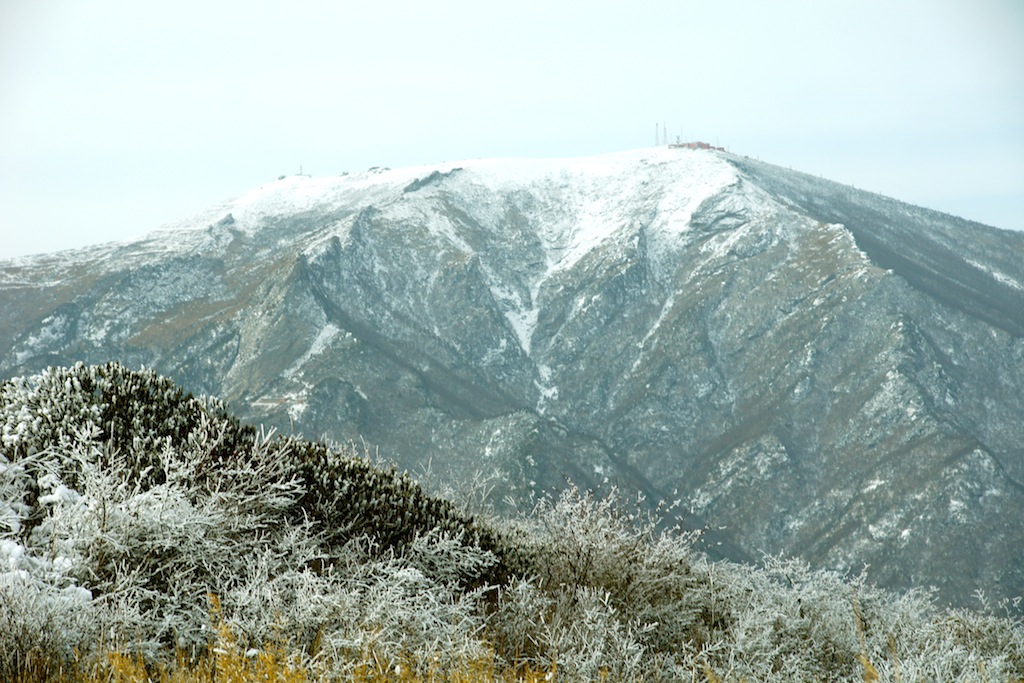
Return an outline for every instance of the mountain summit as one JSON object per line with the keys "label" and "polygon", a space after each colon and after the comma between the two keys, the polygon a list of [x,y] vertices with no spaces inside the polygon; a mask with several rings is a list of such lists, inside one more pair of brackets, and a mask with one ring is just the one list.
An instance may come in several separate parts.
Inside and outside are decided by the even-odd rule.
{"label": "mountain summit", "polygon": [[336,441],[360,437],[403,465],[460,479],[479,471],[498,477],[501,492],[521,501],[571,481],[585,487],[611,483],[656,500],[682,500],[693,508],[686,516],[722,554],[744,560],[782,552],[839,571],[860,572],[889,587],[935,585],[944,601],[966,604],[976,589],[1007,598],[1024,594],[1024,298],[1024,234],[997,230],[719,150],[658,148],[581,159],[479,160],[325,178],[287,177],[139,240],[0,263],[0,375],[26,374],[77,361],[151,366],[193,392],[219,395],[245,418]]}

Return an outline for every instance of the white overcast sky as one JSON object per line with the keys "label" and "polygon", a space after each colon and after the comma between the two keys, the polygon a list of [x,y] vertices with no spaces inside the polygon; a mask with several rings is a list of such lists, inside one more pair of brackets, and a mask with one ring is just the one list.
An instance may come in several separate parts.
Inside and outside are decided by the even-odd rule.
{"label": "white overcast sky", "polygon": [[0,0],[0,258],[135,237],[287,173],[330,175],[381,165],[394,167],[480,157],[517,156],[580,156],[654,145],[656,124],[667,122],[671,136],[717,142],[731,150],[997,226],[1024,230],[1024,0],[673,0],[359,1],[342,0],[230,1]]}

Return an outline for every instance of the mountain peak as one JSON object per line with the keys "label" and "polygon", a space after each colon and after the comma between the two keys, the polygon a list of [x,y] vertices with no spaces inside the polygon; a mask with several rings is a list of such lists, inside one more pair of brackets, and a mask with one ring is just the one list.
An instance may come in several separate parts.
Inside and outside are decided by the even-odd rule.
{"label": "mountain peak", "polygon": [[337,440],[364,439],[411,469],[431,461],[438,475],[464,479],[479,469],[497,478],[500,490],[523,502],[572,481],[584,487],[612,484],[655,500],[680,500],[691,509],[684,522],[707,529],[711,549],[738,559],[785,552],[842,572],[870,565],[870,579],[889,585],[935,584],[947,600],[964,603],[975,589],[1012,597],[1024,587],[1013,553],[1024,545],[1024,527],[1004,522],[1024,516],[1024,340],[1024,237],[713,149],[652,148],[576,159],[467,160],[402,169],[376,169],[334,177],[287,176],[136,241],[1,265],[0,371],[12,376],[72,362],[146,364],[193,391],[221,396],[250,420]]}

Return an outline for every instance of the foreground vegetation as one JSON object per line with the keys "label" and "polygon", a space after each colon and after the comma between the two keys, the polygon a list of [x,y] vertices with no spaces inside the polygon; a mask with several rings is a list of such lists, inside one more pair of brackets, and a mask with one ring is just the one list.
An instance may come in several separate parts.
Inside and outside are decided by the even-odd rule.
{"label": "foreground vegetation", "polygon": [[241,424],[216,400],[194,398],[150,371],[134,372],[114,364],[57,369],[0,384],[0,680],[11,681],[945,681],[1024,681],[1024,629],[1011,606],[980,605],[980,611],[940,611],[926,590],[899,595],[781,558],[767,558],[761,568],[708,560],[685,533],[657,531],[657,520],[632,501],[571,490],[513,518],[495,518],[428,494],[405,475],[375,465],[356,451],[266,434]]}

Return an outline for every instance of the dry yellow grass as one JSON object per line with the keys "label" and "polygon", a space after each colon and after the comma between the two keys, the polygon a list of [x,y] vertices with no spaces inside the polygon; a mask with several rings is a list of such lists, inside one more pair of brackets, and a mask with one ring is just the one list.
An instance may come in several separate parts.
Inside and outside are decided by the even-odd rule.
{"label": "dry yellow grass", "polygon": [[[77,683],[304,683],[344,681],[354,683],[548,683],[556,679],[556,669],[536,670],[528,666],[512,668],[500,667],[494,654],[456,663],[454,667],[439,668],[422,672],[405,663],[390,665],[371,649],[365,649],[359,660],[352,662],[325,662],[312,670],[303,665],[298,657],[289,653],[278,643],[267,644],[260,651],[246,651],[222,617],[218,597],[211,595],[211,620],[217,634],[216,642],[199,661],[191,662],[179,654],[173,666],[148,664],[138,657],[110,651],[85,674],[68,678]],[[350,671],[348,675],[339,678],[337,671]]]}
{"label": "dry yellow grass", "polygon": [[550,683],[558,679],[555,670],[536,670],[526,666],[517,669],[499,668],[495,659],[480,658],[466,661],[446,671],[419,672],[400,664],[393,667],[384,665],[370,656],[354,664],[349,675],[343,677],[317,670],[308,670],[283,653],[271,648],[249,657],[241,650],[222,638],[207,656],[194,663],[177,662],[174,666],[148,665],[139,658],[117,653],[108,653],[104,660],[86,671],[75,672],[64,678],[48,679],[78,683],[307,683],[334,681],[357,683]]}
{"label": "dry yellow grass", "polygon": [[[370,650],[364,651],[358,662],[326,662],[314,669],[304,666],[298,657],[287,652],[277,644],[269,644],[259,651],[247,650],[239,644],[229,625],[220,619],[218,602],[212,597],[216,641],[201,658],[192,662],[180,652],[173,663],[146,662],[142,657],[115,650],[108,651],[88,662],[77,661],[69,665],[27,667],[23,676],[14,683],[341,683],[551,683],[557,680],[557,668],[537,669],[525,664],[512,667],[502,666],[494,654],[460,662],[453,666],[424,672],[402,663],[391,666]],[[350,672],[342,677],[335,673],[342,670]]]}

